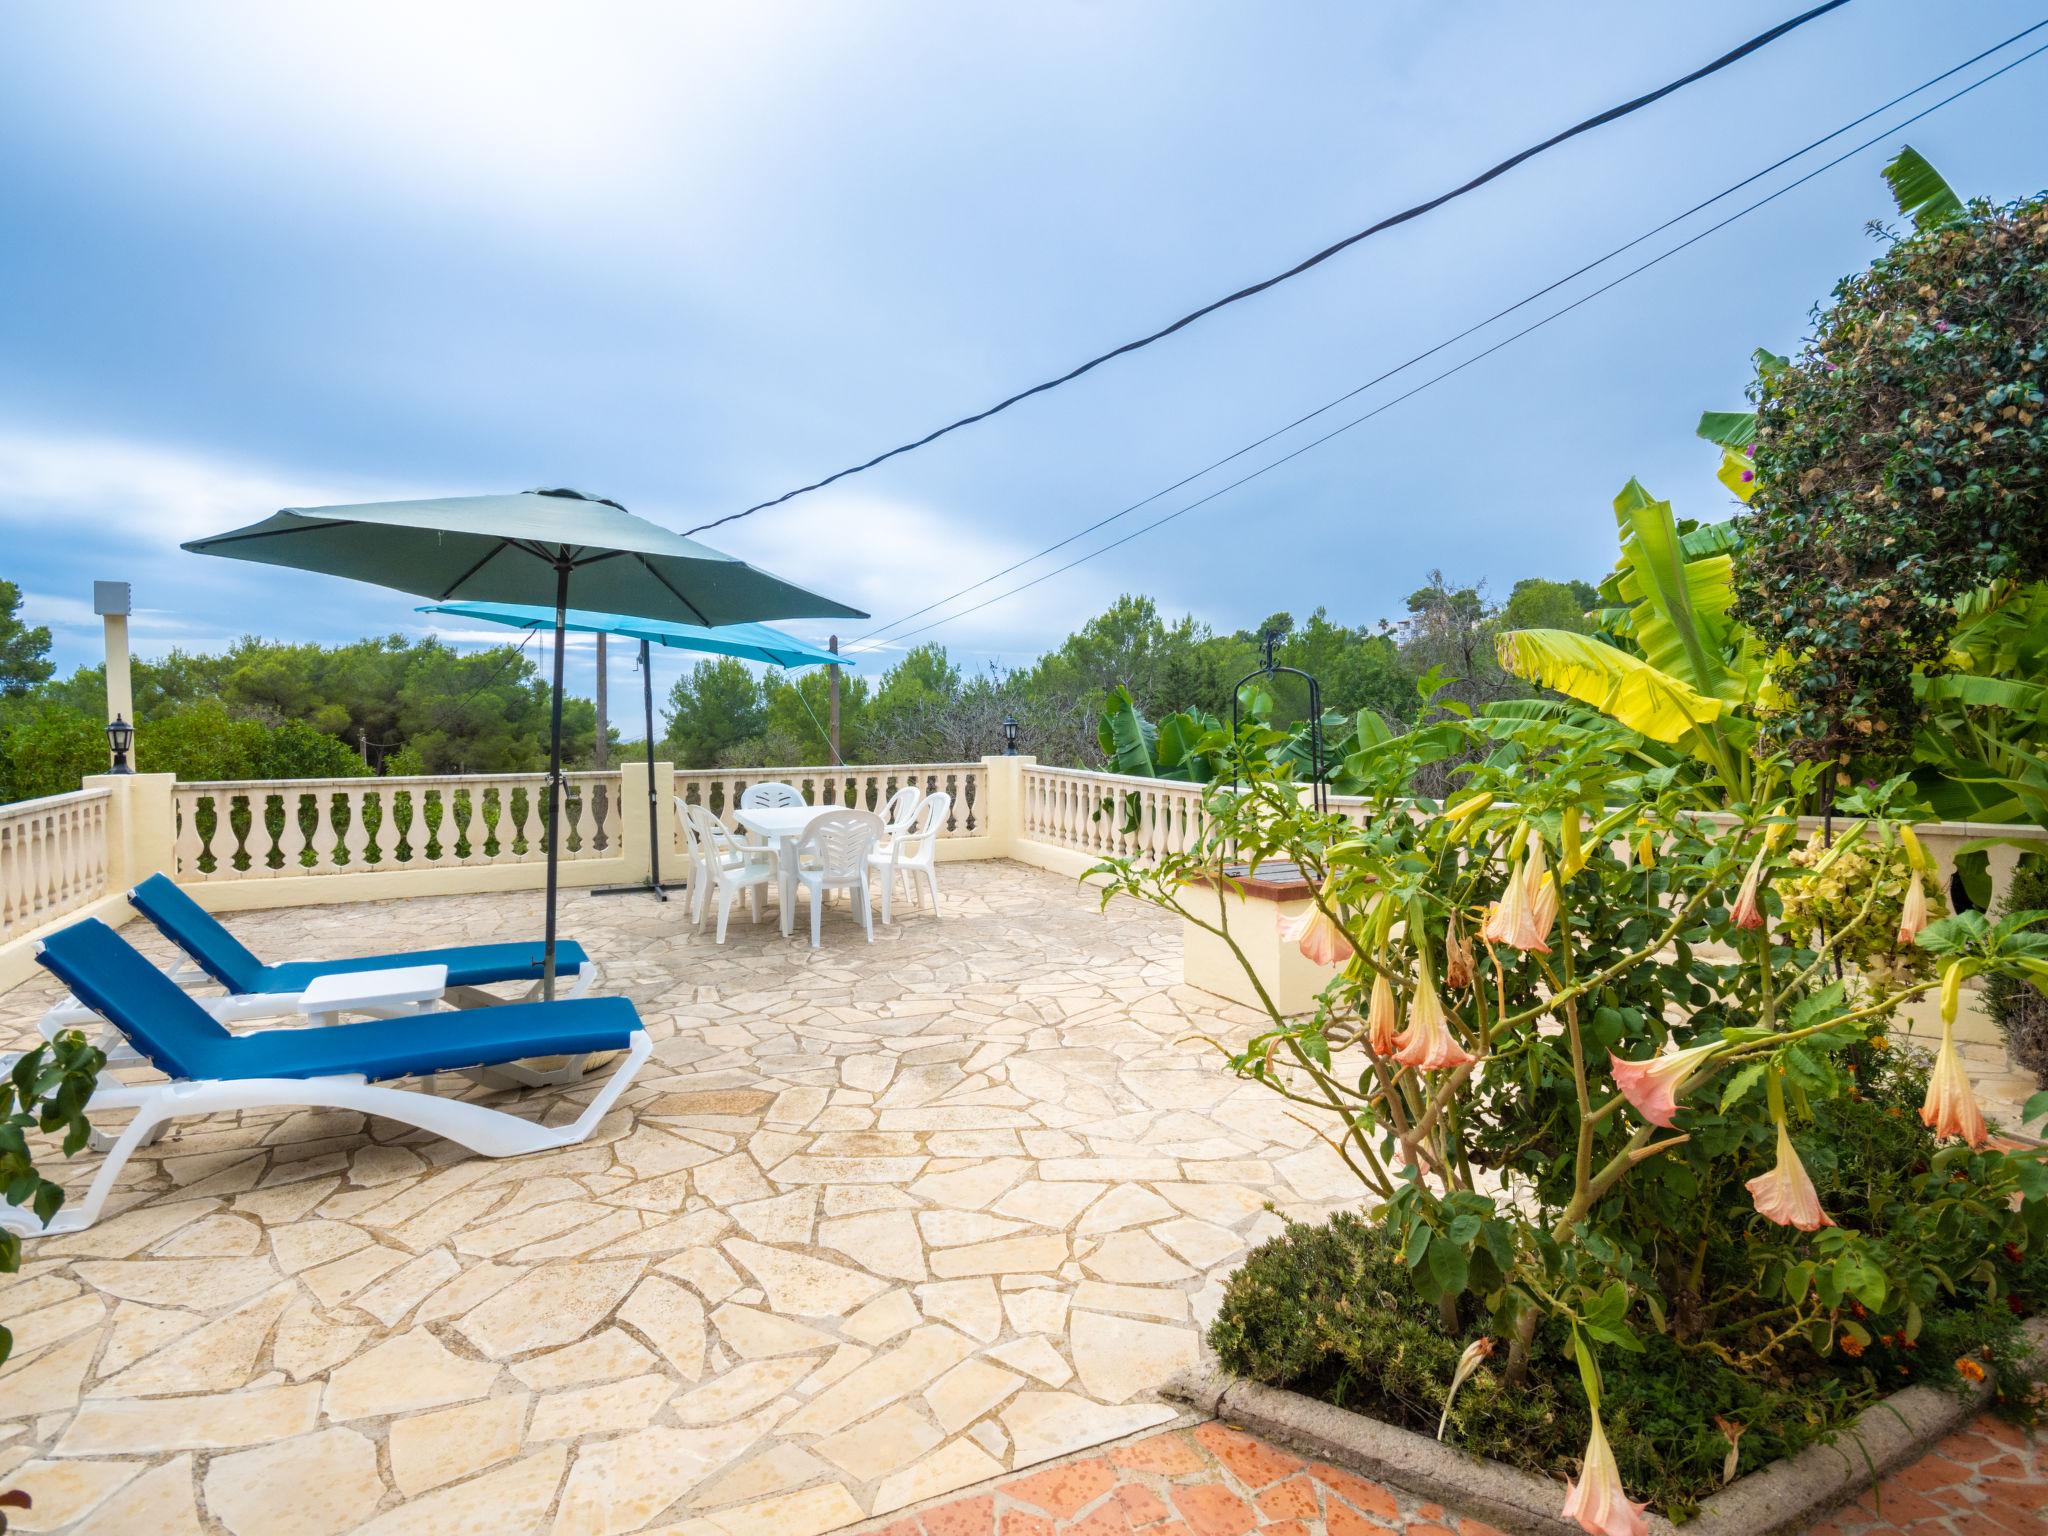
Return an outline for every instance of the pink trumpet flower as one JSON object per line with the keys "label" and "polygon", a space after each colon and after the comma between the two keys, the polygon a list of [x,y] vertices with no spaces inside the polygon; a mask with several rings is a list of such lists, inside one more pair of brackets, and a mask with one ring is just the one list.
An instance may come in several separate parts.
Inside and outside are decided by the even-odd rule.
{"label": "pink trumpet flower", "polygon": [[1780,1118],[1777,1127],[1777,1161],[1773,1169],[1750,1180],[1746,1184],[1759,1214],[1776,1223],[1809,1232],[1835,1224],[1820,1207],[1817,1192],[1792,1143],[1785,1122]]}
{"label": "pink trumpet flower", "polygon": [[1375,975],[1367,1018],[1367,1046],[1374,1054],[1383,1057],[1392,1055],[1395,1050],[1399,1021],[1393,990],[1384,972]]}
{"label": "pink trumpet flower", "polygon": [[1426,976],[1421,979],[1407,1028],[1396,1037],[1395,1061],[1421,1070],[1443,1069],[1473,1062],[1476,1058],[1461,1047],[1451,1032],[1447,1016],[1434,986]]}
{"label": "pink trumpet flower", "polygon": [[1350,959],[1355,951],[1343,928],[1318,905],[1312,903],[1296,917],[1279,919],[1279,935],[1283,942],[1294,942],[1306,958],[1322,966],[1337,966]]}
{"label": "pink trumpet flower", "polygon": [[1501,898],[1491,910],[1482,934],[1489,943],[1509,946],[1523,953],[1549,954],[1548,938],[1558,914],[1558,890],[1547,868],[1541,839],[1536,839],[1518,868],[1511,872]]}
{"label": "pink trumpet flower", "polygon": [[1609,1052],[1611,1074],[1620,1093],[1649,1124],[1671,1129],[1678,1106],[1677,1097],[1698,1067],[1724,1047],[1717,1041],[1658,1056],[1644,1062],[1629,1061]]}
{"label": "pink trumpet flower", "polygon": [[1917,935],[1929,925],[1929,911],[1924,882],[1919,871],[1908,868],[1908,883],[1897,934],[1897,943],[1904,945],[1913,943]]}
{"label": "pink trumpet flower", "polygon": [[1638,1503],[1628,1499],[1600,1418],[1596,1411],[1578,1482],[1567,1481],[1567,1496],[1561,1513],[1595,1536],[1647,1536],[1648,1525],[1644,1515],[1648,1502]]}
{"label": "pink trumpet flower", "polygon": [[1751,863],[1731,909],[1731,917],[1738,928],[1754,931],[1765,928],[1767,919],[1759,898],[1759,889],[1765,853],[1760,850]]}
{"label": "pink trumpet flower", "polygon": [[1974,1149],[1982,1148],[1988,1140],[1988,1133],[1969,1078],[1962,1065],[1953,1040],[1952,1023],[1945,1021],[1941,1045],[1930,1078],[1926,1097],[1919,1114],[1924,1124],[1931,1128],[1938,1138],[1958,1137]]}

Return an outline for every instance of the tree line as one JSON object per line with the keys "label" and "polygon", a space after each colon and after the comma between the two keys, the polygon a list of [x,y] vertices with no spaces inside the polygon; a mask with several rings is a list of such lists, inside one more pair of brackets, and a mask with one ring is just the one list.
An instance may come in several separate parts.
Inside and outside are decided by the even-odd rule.
{"label": "tree line", "polygon": [[[1418,712],[1415,679],[1438,667],[1456,696],[1474,704],[1529,691],[1497,666],[1492,636],[1504,627],[1583,628],[1594,590],[1584,582],[1523,579],[1499,602],[1479,583],[1459,586],[1432,572],[1399,619],[1347,626],[1320,609],[1300,620],[1283,611],[1235,632],[1163,615],[1150,597],[1124,595],[1026,668],[968,670],[933,643],[903,652],[873,677],[851,667],[840,675],[840,753],[847,763],[960,761],[1003,750],[1003,720],[1019,721],[1020,748],[1054,764],[1100,766],[1096,723],[1106,692],[1122,683],[1148,713],[1197,708],[1227,716],[1234,683],[1260,663],[1267,634],[1274,637],[1275,659],[1318,676],[1326,710],[1373,710],[1398,727]],[[199,780],[536,771],[546,765],[549,688],[531,652],[515,643],[460,653],[438,640],[391,635],[329,646],[246,637],[218,654],[179,651],[133,664],[137,768]],[[829,764],[830,683],[824,669],[763,673],[729,657],[701,660],[668,691],[659,749],[683,767]],[[18,587],[0,579],[0,801],[66,792],[106,766],[103,666],[56,677],[48,628],[25,623]],[[593,702],[564,699],[565,758],[573,766],[592,766],[598,726]],[[1300,716],[1307,704],[1281,687],[1275,708]]]}

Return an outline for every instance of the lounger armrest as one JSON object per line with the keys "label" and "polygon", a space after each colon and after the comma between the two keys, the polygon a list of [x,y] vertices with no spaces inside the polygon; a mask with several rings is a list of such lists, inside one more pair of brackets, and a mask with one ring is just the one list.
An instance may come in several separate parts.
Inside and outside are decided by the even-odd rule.
{"label": "lounger armrest", "polygon": [[448,967],[437,964],[334,973],[320,976],[296,998],[296,1009],[317,1021],[331,1022],[345,1013],[381,1016],[416,1012],[440,1002],[447,990]]}

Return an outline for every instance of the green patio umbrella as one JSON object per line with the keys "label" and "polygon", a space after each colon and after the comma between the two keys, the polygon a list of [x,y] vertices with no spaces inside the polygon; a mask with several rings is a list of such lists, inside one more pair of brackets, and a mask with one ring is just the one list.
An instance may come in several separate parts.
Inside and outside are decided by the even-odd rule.
{"label": "green patio umbrella", "polygon": [[553,610],[555,641],[545,836],[547,857],[543,995],[554,993],[564,629],[571,604],[594,611],[710,627],[794,617],[868,617],[860,611],[815,594],[632,514],[616,502],[567,489],[543,489],[519,493],[286,509],[247,527],[184,543],[187,551],[350,577],[433,599],[545,604]]}
{"label": "green patio umbrella", "polygon": [[559,618],[567,630],[637,639],[643,680],[650,817],[650,879],[645,887],[599,887],[594,894],[617,894],[649,888],[661,901],[668,899],[660,877],[660,841],[653,780],[655,748],[650,646],[729,656],[767,663],[786,670],[809,665],[854,666],[856,662],[763,624],[741,624],[710,628],[573,609],[559,616],[550,608],[531,605],[463,602],[425,605],[419,611],[474,619],[534,631],[553,627]]}

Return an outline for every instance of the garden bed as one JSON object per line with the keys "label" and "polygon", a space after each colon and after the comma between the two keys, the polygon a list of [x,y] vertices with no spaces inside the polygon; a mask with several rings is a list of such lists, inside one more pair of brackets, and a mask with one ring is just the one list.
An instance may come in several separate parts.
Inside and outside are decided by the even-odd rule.
{"label": "garden bed", "polygon": [[[1476,1516],[1517,1536],[1583,1536],[1578,1525],[1559,1516],[1563,1490],[1559,1482],[1484,1458],[1410,1430],[1297,1393],[1234,1378],[1207,1362],[1177,1375],[1164,1389],[1167,1396],[1272,1440],[1442,1504],[1459,1514]],[[1805,1530],[1827,1512],[1873,1485],[1888,1472],[1916,1460],[1979,1411],[1993,1391],[1988,1381],[1959,1392],[1907,1386],[1872,1405],[1829,1439],[1739,1478],[1705,1500],[1682,1528],[1653,1513],[1648,1518],[1652,1532],[1684,1531],[1690,1536],[1759,1536]],[[2036,1351],[2048,1346],[2048,1320],[2034,1319],[2025,1328]]]}

